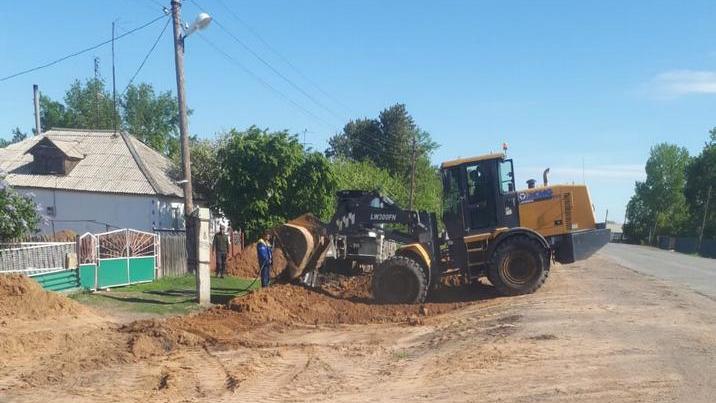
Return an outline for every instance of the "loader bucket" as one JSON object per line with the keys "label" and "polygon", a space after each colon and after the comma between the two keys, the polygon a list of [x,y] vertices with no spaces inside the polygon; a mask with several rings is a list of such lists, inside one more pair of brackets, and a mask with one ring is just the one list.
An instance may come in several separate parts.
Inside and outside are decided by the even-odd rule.
{"label": "loader bucket", "polygon": [[324,224],[311,214],[306,214],[278,227],[273,230],[276,240],[277,245],[281,248],[287,261],[287,266],[281,275],[288,280],[293,280],[299,278],[304,272],[312,270],[319,267],[322,263],[326,252],[328,248],[328,241]]}

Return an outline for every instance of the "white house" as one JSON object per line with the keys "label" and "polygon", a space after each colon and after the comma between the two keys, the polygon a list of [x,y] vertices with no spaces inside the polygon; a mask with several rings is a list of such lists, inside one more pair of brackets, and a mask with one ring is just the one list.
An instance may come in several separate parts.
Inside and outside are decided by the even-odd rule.
{"label": "white house", "polygon": [[101,232],[118,228],[130,228],[146,231],[170,229],[184,229],[182,190],[171,176],[172,165],[169,160],[131,135],[120,132],[92,130],[55,129],[12,145],[0,150],[0,171],[6,174],[6,181],[19,192],[32,195],[45,219],[40,230],[46,233],[69,229],[78,233],[91,232]]}

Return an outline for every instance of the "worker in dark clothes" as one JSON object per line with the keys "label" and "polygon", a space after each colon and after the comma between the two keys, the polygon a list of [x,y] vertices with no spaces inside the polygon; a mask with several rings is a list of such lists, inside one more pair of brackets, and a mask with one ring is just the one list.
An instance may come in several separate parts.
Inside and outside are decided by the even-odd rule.
{"label": "worker in dark clothes", "polygon": [[224,231],[225,230],[223,226],[221,226],[219,231],[215,234],[213,242],[213,248],[215,253],[216,259],[216,273],[217,277],[223,278],[225,274],[226,267],[226,263],[228,248],[228,239]]}
{"label": "worker in dark clothes", "polygon": [[257,243],[257,254],[262,287],[269,287],[270,276],[272,265],[272,255],[271,234],[267,232],[262,235],[262,236]]}

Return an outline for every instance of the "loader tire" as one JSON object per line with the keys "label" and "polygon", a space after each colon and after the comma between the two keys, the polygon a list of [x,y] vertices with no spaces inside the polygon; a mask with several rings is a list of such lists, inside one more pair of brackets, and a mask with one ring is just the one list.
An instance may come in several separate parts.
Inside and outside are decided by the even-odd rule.
{"label": "loader tire", "polygon": [[548,251],[537,241],[525,236],[515,236],[502,241],[493,253],[490,259],[487,272],[488,278],[500,294],[510,296],[533,293],[542,286],[549,274],[550,264]]}
{"label": "loader tire", "polygon": [[372,283],[373,296],[376,302],[386,304],[408,304],[423,303],[426,299],[428,288],[428,280],[427,275],[422,265],[410,257],[402,256],[393,256],[380,264],[374,272]]}

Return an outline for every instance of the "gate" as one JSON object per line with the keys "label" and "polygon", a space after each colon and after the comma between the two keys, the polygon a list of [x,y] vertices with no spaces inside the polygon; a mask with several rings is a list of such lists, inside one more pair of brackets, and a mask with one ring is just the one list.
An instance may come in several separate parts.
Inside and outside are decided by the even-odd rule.
{"label": "gate", "polygon": [[79,238],[80,282],[84,288],[99,289],[152,281],[156,278],[159,262],[158,256],[159,250],[159,235],[130,229],[122,229],[93,235],[88,232]]}

